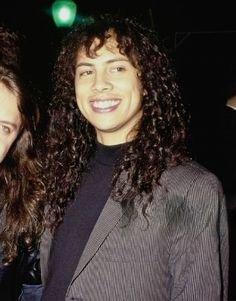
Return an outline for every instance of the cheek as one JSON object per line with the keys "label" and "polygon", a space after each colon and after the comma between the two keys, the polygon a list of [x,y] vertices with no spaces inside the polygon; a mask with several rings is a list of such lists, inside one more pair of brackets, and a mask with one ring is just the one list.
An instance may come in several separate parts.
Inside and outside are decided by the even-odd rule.
{"label": "cheek", "polygon": [[75,92],[76,96],[77,107],[78,105],[79,109],[82,105],[83,103],[83,93],[82,92],[78,87]]}
{"label": "cheek", "polygon": [[7,138],[4,136],[5,137],[0,137],[0,147],[2,151],[2,149],[6,150],[9,150],[12,145],[16,139],[17,137],[17,133],[16,135],[12,135],[12,136]]}
{"label": "cheek", "polygon": [[79,110],[79,111],[83,112],[83,107],[82,102],[80,97],[76,97],[77,106]]}
{"label": "cheek", "polygon": [[0,143],[0,161],[1,163],[4,159],[7,153],[10,148],[11,144],[3,143],[1,140]]}
{"label": "cheek", "polygon": [[137,89],[133,91],[132,98],[132,102],[134,107],[140,108],[142,105],[142,91],[139,89]]}
{"label": "cheek", "polygon": [[81,98],[77,98],[77,104],[78,110],[82,116],[83,116],[87,119],[89,114],[88,111],[88,109],[85,105]]}
{"label": "cheek", "polygon": [[77,105],[82,114],[84,113],[82,112],[86,112],[89,108],[89,104],[87,94],[86,95],[82,92],[80,90],[79,94],[77,91],[76,95],[76,99]]}

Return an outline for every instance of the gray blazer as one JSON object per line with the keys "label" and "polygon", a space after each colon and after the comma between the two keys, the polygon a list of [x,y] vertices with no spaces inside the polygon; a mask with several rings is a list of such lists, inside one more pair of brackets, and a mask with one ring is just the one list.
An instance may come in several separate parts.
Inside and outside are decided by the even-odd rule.
{"label": "gray blazer", "polygon": [[[180,301],[210,301],[227,300],[228,262],[228,230],[225,203],[221,185],[216,177],[201,166],[194,162],[191,162],[171,169],[163,173],[161,180],[162,186],[157,186],[154,192],[154,199],[148,210],[148,222],[142,215],[140,209],[137,205],[137,215],[128,224],[119,204],[109,198],[90,236],[86,246],[76,268],[74,275],[68,288],[65,300],[90,301],[168,301],[173,300]],[[47,281],[47,266],[52,238],[49,232],[45,232],[41,245],[41,265],[43,282]]]}

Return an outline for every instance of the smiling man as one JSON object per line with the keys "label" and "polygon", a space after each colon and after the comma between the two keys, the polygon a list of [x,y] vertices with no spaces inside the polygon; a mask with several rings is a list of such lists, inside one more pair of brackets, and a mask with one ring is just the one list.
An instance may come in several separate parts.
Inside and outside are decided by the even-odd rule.
{"label": "smiling man", "polygon": [[[111,38],[109,38],[106,44],[96,52],[96,57],[87,57],[85,49],[78,53],[75,80],[75,86],[76,98],[79,109],[83,115],[95,129],[97,140],[101,143],[107,145],[121,144],[127,142],[127,137],[141,117],[142,110],[141,101],[143,92],[141,83],[138,77],[138,70],[132,64],[125,55],[122,55],[117,47],[117,43],[115,39],[115,35],[111,33]],[[99,41],[95,40],[91,47],[91,52],[94,52],[96,46],[98,45]]]}
{"label": "smiling man", "polygon": [[223,193],[218,179],[204,168],[189,158],[186,146],[185,110],[182,104],[174,73],[155,33],[132,20],[106,17],[92,24],[75,27],[64,40],[54,71],[55,84],[53,100],[50,105],[50,123],[46,144],[45,175],[48,193],[48,205],[46,218],[50,226],[41,240],[41,263],[44,286],[42,301],[84,300],[89,301],[146,301],[151,300],[212,301],[227,300],[228,241],[226,213]]}

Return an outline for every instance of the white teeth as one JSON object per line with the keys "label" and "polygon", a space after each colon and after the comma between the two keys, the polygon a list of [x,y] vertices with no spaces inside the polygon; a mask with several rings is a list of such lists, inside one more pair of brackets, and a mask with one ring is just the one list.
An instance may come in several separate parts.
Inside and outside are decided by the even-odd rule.
{"label": "white teeth", "polygon": [[109,107],[111,107],[119,103],[119,100],[106,100],[102,101],[95,101],[93,102],[93,106],[96,108],[103,109]]}

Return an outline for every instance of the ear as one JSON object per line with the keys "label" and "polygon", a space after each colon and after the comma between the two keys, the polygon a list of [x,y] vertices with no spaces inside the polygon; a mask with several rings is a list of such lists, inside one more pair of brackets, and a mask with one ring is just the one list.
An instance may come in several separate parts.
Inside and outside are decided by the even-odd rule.
{"label": "ear", "polygon": [[145,88],[143,91],[143,96],[147,96],[148,94],[147,90]]}

